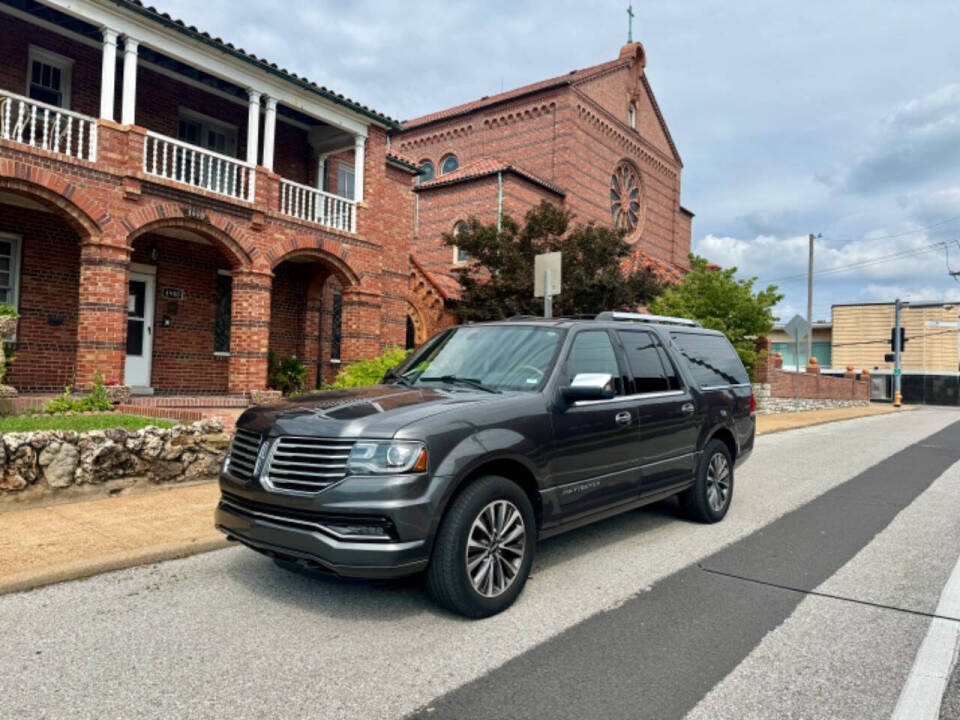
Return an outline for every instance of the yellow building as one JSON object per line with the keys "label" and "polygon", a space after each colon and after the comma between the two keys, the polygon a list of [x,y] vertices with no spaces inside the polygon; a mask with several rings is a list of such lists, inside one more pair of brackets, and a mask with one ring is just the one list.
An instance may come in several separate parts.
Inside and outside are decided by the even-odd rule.
{"label": "yellow building", "polygon": [[[892,370],[894,363],[885,361],[884,355],[891,352],[890,342],[891,330],[894,325],[894,303],[889,303],[834,305],[832,309],[832,363],[834,368],[844,368],[851,364],[855,369]],[[947,304],[917,303],[902,306],[901,324],[905,330],[907,341],[902,352],[902,367],[904,372],[936,373],[940,372],[957,373],[960,368],[960,354],[958,350],[958,318],[960,303]]]}

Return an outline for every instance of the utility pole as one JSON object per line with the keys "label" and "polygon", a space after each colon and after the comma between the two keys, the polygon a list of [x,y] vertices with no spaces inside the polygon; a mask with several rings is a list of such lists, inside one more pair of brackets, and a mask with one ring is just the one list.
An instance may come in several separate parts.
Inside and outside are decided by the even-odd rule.
{"label": "utility pole", "polygon": [[[807,314],[807,319],[812,327],[813,321],[813,275],[814,253],[814,242],[816,238],[822,237],[821,233],[816,236],[810,232],[809,237],[808,270],[808,291]],[[807,350],[807,357],[809,363],[809,358],[813,356],[812,353],[813,333],[812,328],[808,335]],[[797,361],[799,366],[799,355]]]}
{"label": "utility pole", "polygon": [[894,347],[894,396],[893,401],[894,407],[900,407],[902,402],[901,383],[901,354],[902,350],[901,335],[901,309],[902,305],[901,301],[898,297],[895,301]]}

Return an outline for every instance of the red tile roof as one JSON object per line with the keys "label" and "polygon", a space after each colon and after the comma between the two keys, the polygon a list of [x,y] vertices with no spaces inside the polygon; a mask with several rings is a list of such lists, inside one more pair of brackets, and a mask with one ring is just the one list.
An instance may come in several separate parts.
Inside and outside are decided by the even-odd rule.
{"label": "red tile roof", "polygon": [[459,115],[469,113],[477,109],[555,87],[565,86],[584,81],[618,68],[630,65],[632,61],[629,57],[610,61],[579,70],[575,70],[563,75],[547,79],[494,95],[484,97],[479,99],[403,122],[403,129],[408,130]]}
{"label": "red tile roof", "polygon": [[675,264],[652,257],[638,248],[621,262],[621,270],[632,273],[645,269],[650,269],[659,281],[672,284],[679,282],[686,275],[686,270]]}
{"label": "red tile roof", "polygon": [[387,161],[392,161],[415,174],[419,174],[420,169],[416,161],[407,156],[388,148],[386,152]]}
{"label": "red tile roof", "polygon": [[515,165],[493,158],[483,158],[459,168],[453,172],[438,176],[416,186],[415,190],[420,191],[495,174],[499,172],[508,172],[524,178],[562,197],[566,192],[556,185],[538,176]]}

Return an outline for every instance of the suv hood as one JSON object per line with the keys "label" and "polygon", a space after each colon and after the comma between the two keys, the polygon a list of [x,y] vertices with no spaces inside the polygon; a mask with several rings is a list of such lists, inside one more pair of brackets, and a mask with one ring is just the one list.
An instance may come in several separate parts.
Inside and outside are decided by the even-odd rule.
{"label": "suv hood", "polygon": [[355,437],[390,438],[404,426],[458,406],[501,400],[510,394],[492,394],[458,388],[411,388],[398,385],[378,385],[366,387],[320,392],[270,405],[255,407],[244,412],[237,421],[238,428],[269,435],[298,435],[324,437]]}

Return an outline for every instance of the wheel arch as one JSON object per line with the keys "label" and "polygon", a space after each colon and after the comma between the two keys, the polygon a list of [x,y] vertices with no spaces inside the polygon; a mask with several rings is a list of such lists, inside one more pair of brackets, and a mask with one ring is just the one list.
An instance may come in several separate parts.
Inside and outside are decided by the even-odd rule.
{"label": "wheel arch", "polygon": [[543,517],[543,504],[536,475],[530,467],[519,459],[507,456],[497,456],[482,459],[463,473],[461,477],[453,484],[438,514],[436,522],[438,526],[450,506],[462,491],[474,481],[482,476],[495,475],[503,477],[515,483],[524,491],[532,505],[538,530],[542,527]]}
{"label": "wheel arch", "polygon": [[730,452],[732,462],[736,462],[738,451],[736,439],[734,434],[730,428],[723,426],[717,428],[708,435],[704,443],[703,448],[705,449],[707,444],[714,439],[719,440],[725,444]]}

